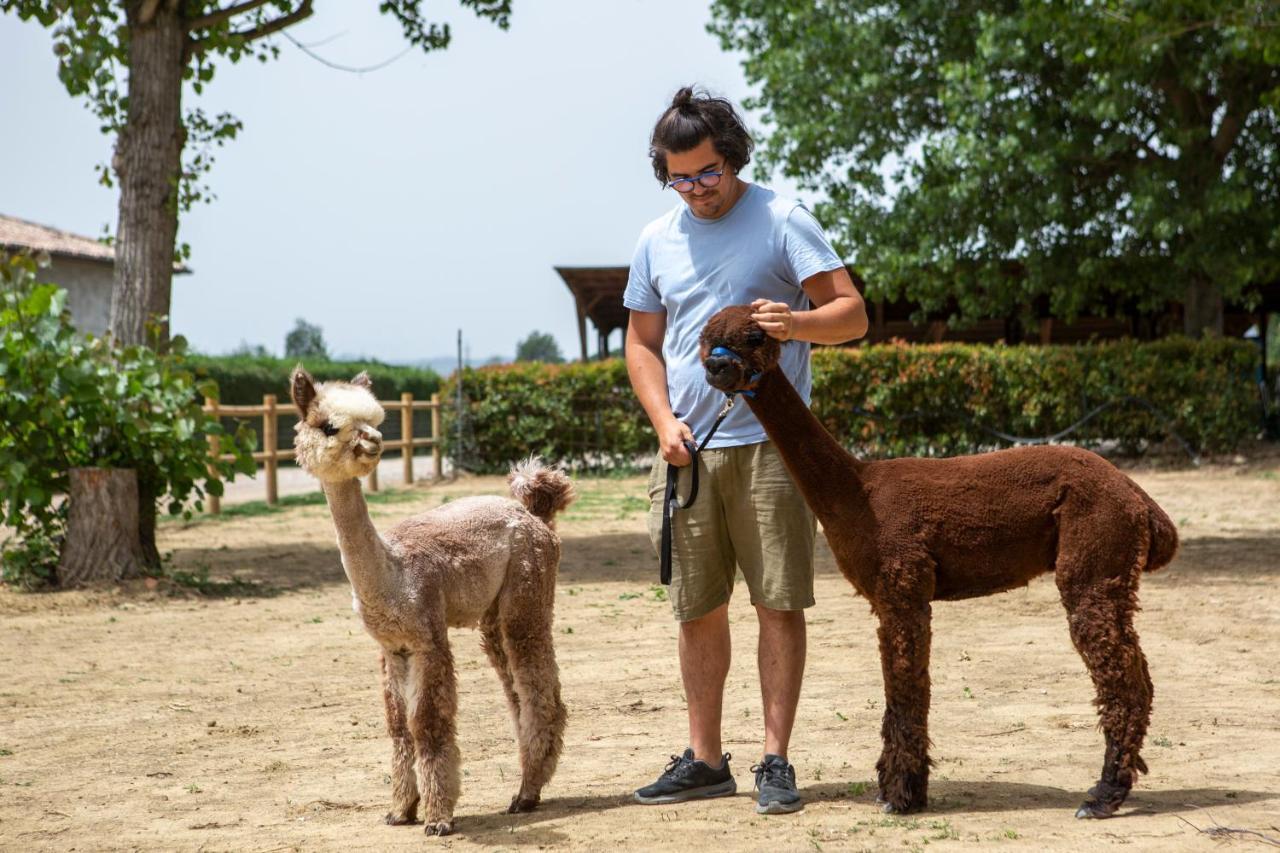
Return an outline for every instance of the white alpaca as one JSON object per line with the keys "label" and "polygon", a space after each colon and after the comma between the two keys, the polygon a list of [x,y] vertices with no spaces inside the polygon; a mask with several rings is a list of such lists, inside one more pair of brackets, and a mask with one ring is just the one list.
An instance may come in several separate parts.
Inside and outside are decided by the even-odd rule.
{"label": "white alpaca", "polygon": [[456,676],[447,636],[448,627],[480,627],[484,648],[502,683],[518,735],[522,782],[508,811],[532,811],[556,766],[566,720],[552,638],[554,587],[561,549],[552,518],[575,497],[569,477],[532,459],[513,468],[509,480],[514,500],[496,497],[469,497],[407,519],[380,536],[371,523],[359,481],[377,466],[383,444],[378,428],[385,414],[371,392],[370,378],[363,372],[351,381],[316,384],[300,364],[292,373],[291,393],[300,413],[295,439],[298,464],[321,481],[335,524],[343,566],[352,587],[354,608],[381,649],[380,658],[387,724],[393,743],[391,824],[416,823],[418,800],[424,800],[427,834],[449,835],[460,787],[460,757],[455,738]]}

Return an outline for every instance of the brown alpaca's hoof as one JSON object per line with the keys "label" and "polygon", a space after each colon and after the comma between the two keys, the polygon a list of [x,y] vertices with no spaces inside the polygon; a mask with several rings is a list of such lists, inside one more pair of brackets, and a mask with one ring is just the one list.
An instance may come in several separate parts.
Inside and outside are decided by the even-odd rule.
{"label": "brown alpaca's hoof", "polygon": [[921,773],[906,772],[896,776],[883,774],[879,792],[875,802],[881,806],[885,814],[908,814],[922,811],[927,808],[927,774]]}
{"label": "brown alpaca's hoof", "polygon": [[424,828],[425,835],[436,836],[446,836],[453,833],[453,824],[452,820],[440,820],[436,821],[428,821]]}
{"label": "brown alpaca's hoof", "polygon": [[1079,819],[1104,819],[1114,816],[1127,797],[1130,789],[1100,781],[1087,792],[1089,797],[1075,813],[1075,817]]}
{"label": "brown alpaca's hoof", "polygon": [[540,802],[540,797],[525,798],[517,794],[511,802],[506,812],[512,814],[530,812],[535,810],[538,806]]}
{"label": "brown alpaca's hoof", "polygon": [[394,812],[390,812],[385,815],[383,820],[385,824],[394,826],[415,824],[418,822],[415,814],[411,813],[407,814],[401,814]]}

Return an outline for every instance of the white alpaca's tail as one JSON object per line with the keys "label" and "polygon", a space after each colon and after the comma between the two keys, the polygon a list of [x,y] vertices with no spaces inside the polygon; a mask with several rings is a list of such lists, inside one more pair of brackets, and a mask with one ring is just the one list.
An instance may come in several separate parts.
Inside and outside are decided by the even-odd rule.
{"label": "white alpaca's tail", "polygon": [[512,496],[519,501],[532,513],[553,528],[555,514],[566,508],[576,497],[573,483],[560,467],[548,467],[536,456],[532,456],[513,465],[508,480]]}

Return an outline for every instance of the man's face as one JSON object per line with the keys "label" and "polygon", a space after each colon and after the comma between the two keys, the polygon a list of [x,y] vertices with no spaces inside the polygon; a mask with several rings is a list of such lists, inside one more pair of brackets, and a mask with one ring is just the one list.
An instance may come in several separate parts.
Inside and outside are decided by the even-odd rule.
{"label": "man's face", "polygon": [[707,172],[725,172],[716,187],[707,188],[697,183],[689,193],[679,194],[695,215],[701,218],[714,219],[726,214],[740,194],[740,181],[725,163],[725,159],[715,149],[711,139],[707,138],[694,148],[680,153],[668,152],[666,158],[669,181],[679,178],[692,178]]}

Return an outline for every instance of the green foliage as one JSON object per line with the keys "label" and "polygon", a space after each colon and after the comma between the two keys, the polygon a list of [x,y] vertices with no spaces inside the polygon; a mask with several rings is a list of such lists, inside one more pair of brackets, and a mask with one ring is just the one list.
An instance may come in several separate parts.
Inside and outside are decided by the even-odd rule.
{"label": "green foliage", "polygon": [[302,318],[297,318],[294,327],[286,336],[284,348],[285,357],[289,359],[309,359],[325,361],[329,360],[327,349],[323,337],[322,329],[318,326],[308,323]]}
{"label": "green foliage", "polygon": [[515,360],[519,362],[542,362],[555,364],[564,363],[564,358],[556,340],[551,334],[535,330],[517,344]]}
{"label": "green foliage", "polygon": [[[185,341],[175,338],[170,352],[161,356],[144,347],[118,347],[109,340],[82,336],[72,327],[65,306],[66,292],[53,285],[36,283],[36,263],[29,258],[0,253],[0,466],[0,511],[14,536],[3,544],[3,578],[31,585],[51,578],[63,529],[70,469],[76,467],[129,468],[137,471],[140,489],[162,497],[171,515],[202,508],[204,494],[221,494],[222,482],[208,479],[208,434],[224,435],[223,427],[203,414],[200,395],[217,389],[200,385],[185,363]],[[237,455],[233,461],[220,461],[214,466],[222,480],[253,471],[251,434],[242,430],[223,438],[223,451]]]}
{"label": "green foliage", "polygon": [[774,129],[759,159],[826,197],[817,212],[841,249],[865,273],[873,298],[910,298],[925,312],[968,319],[1016,315],[1038,301],[1058,317],[1113,311],[1126,303],[1146,311],[1186,297],[1189,284],[1232,301],[1280,275],[1280,8],[1268,0],[1159,0],[1041,3],[911,0],[814,4],[805,0],[714,0],[712,28],[727,49],[744,51],[747,78],[762,94],[750,102]]}
{"label": "green foliage", "polygon": [[[265,394],[276,394],[280,406],[289,404],[289,375],[299,360],[273,357],[269,355],[241,355],[226,356],[188,355],[188,365],[201,378],[215,382],[221,403],[231,405],[260,405]],[[305,366],[318,381],[348,380],[362,371],[368,373],[373,383],[374,395],[381,400],[399,400],[403,392],[413,393],[415,401],[426,401],[440,389],[441,379],[434,371],[428,369],[387,365],[379,362],[354,361],[346,362],[306,359]],[[280,447],[292,447],[294,417],[279,416],[278,439]],[[431,414],[426,410],[414,413],[414,437],[429,437],[431,433]],[[401,439],[400,417],[394,414],[385,421],[381,430],[386,441],[392,442]],[[254,418],[247,425],[256,435],[261,447],[261,418]]]}
{"label": "green foliage", "polygon": [[[1139,453],[1170,438],[1164,419],[1197,451],[1228,451],[1258,428],[1257,390],[1252,380],[1258,349],[1248,342],[1226,339],[1192,340],[1180,337],[1147,343],[1127,341],[1084,346],[882,345],[854,349],[822,348],[813,353],[813,410],[829,431],[852,450],[868,456],[951,455],[1005,446],[989,429],[1022,437],[1044,437],[1068,428],[1098,406],[1132,396],[1148,400],[1160,416],[1136,404],[1117,404],[1096,415],[1067,439],[1085,445],[1114,440],[1128,453]],[[455,377],[444,388],[446,452],[465,469],[493,473],[505,471],[510,462],[533,453],[583,469],[633,466],[653,452],[656,444],[649,422],[631,391],[622,360],[558,366],[523,364],[463,371],[464,405],[461,446],[454,409]]]}
{"label": "green foliage", "polygon": [[445,401],[443,430],[446,453],[466,470],[504,473],[511,462],[535,453],[580,469],[602,469],[633,464],[636,457],[653,451],[655,440],[649,423],[632,392],[624,363],[620,360],[553,365],[531,362],[463,370],[464,415],[460,445],[456,407],[458,373],[447,381],[441,395]]}
{"label": "green foliage", "polygon": [[[188,365],[200,376],[216,382],[220,402],[227,404],[261,404],[264,394],[276,394],[282,404],[289,400],[289,376],[298,359],[252,354],[236,354],[225,356],[193,354],[187,356]],[[426,368],[395,366],[373,361],[337,361],[307,358],[303,363],[318,381],[348,380],[362,371],[368,373],[373,383],[374,394],[381,400],[398,399],[403,392],[413,393],[416,400],[426,400],[440,389],[441,379],[434,371]]]}
{"label": "green foliage", "polygon": [[1148,401],[1192,447],[1205,451],[1227,451],[1258,428],[1257,391],[1251,380],[1258,356],[1256,347],[1244,341],[1225,339],[1194,340],[1178,337],[1153,342],[1119,341],[1085,346],[885,345],[854,349],[820,349],[813,354],[813,410],[826,427],[845,444],[871,456],[951,455],[1002,446],[990,430],[1026,437],[1044,437],[1067,429],[1101,404],[1117,402],[1081,426],[1066,439],[1084,445],[1116,440],[1124,452],[1135,453],[1169,438],[1163,419],[1140,405],[1119,402],[1130,396]]}

